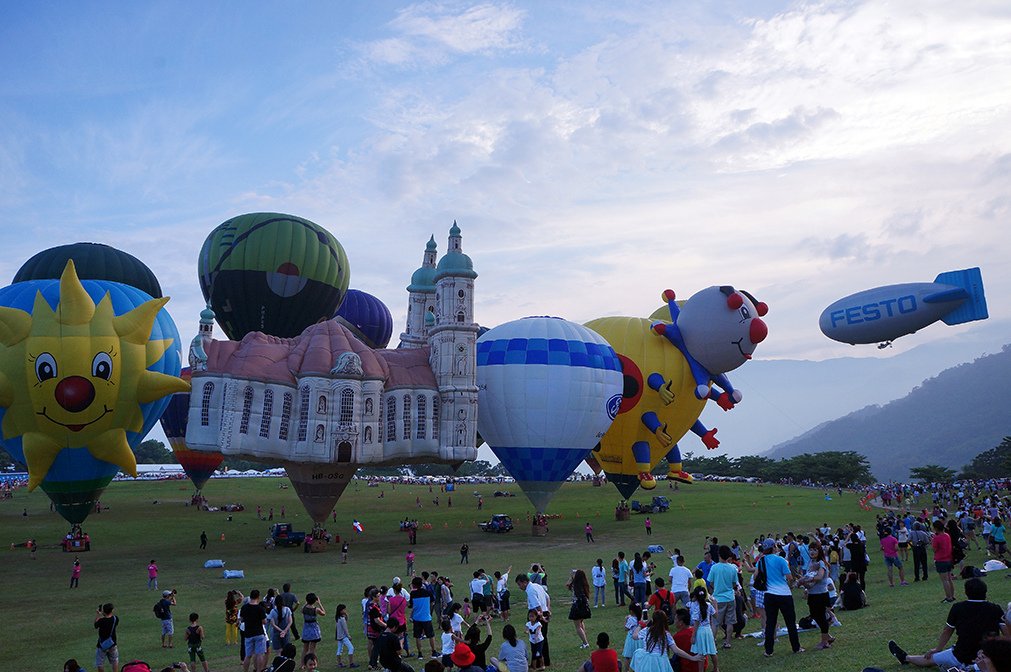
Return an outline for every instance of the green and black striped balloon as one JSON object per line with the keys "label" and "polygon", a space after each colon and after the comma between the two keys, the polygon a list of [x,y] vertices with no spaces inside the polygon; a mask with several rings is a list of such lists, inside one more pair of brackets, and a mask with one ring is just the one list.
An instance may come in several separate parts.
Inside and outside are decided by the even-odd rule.
{"label": "green and black striped balloon", "polygon": [[230,339],[239,340],[248,333],[258,331],[280,337],[295,337],[311,324],[331,318],[344,299],[350,278],[350,269],[345,251],[336,238],[324,228],[301,217],[275,213],[249,213],[232,218],[215,228],[203,244],[198,263],[199,282],[205,299],[214,311],[219,324]]}

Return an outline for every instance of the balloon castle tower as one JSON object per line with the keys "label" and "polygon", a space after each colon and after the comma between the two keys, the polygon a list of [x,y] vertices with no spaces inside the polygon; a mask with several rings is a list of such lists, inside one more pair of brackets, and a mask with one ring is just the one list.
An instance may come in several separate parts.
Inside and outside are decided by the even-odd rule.
{"label": "balloon castle tower", "polygon": [[463,253],[461,229],[454,223],[449,233],[448,251],[437,263],[434,237],[427,244],[422,267],[413,274],[409,288],[408,324],[398,350],[372,349],[336,319],[313,324],[294,338],[278,338],[254,331],[239,341],[213,341],[210,309],[201,312],[200,332],[191,345],[192,384],[186,438],[189,447],[284,466],[306,508],[318,523],[326,518],[358,467],[428,463],[455,464],[476,458],[477,421],[476,342],[479,327],[473,319],[475,273],[471,259]]}

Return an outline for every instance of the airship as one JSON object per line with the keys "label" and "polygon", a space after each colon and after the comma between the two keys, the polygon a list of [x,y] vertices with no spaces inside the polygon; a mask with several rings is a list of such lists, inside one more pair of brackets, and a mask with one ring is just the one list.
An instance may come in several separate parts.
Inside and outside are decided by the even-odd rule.
{"label": "airship", "polygon": [[879,348],[887,347],[897,338],[917,331],[939,320],[950,326],[988,318],[988,314],[980,269],[976,267],[940,273],[933,282],[907,283],[877,287],[853,294],[834,302],[823,311],[819,320],[820,329],[827,337],[840,342],[852,344],[879,344]]}

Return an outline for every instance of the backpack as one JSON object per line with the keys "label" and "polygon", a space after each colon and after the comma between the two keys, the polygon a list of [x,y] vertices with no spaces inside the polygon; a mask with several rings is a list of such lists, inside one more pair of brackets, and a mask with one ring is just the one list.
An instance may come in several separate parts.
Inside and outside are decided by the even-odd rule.
{"label": "backpack", "polygon": [[161,620],[165,620],[168,616],[164,605],[160,599],[153,607],[153,612],[157,619]]}
{"label": "backpack", "polygon": [[658,590],[656,594],[661,600],[660,608],[667,617],[669,623],[673,623],[675,612],[674,608],[675,602],[675,596],[671,591],[667,590],[666,592],[666,596],[662,596]]}

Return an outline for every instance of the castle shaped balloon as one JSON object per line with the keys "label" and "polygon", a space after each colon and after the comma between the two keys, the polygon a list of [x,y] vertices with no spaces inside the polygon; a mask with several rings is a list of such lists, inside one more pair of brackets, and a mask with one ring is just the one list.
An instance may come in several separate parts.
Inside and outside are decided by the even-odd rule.
{"label": "castle shaped balloon", "polygon": [[425,249],[423,265],[411,277],[407,327],[398,350],[372,349],[336,319],[309,326],[298,336],[286,340],[254,331],[239,341],[213,341],[213,313],[208,309],[201,313],[200,332],[189,348],[193,391],[191,396],[186,441],[193,450],[220,450],[224,455],[283,465],[311,516],[319,523],[326,518],[358,467],[426,463],[455,463],[475,459],[477,426],[476,341],[479,328],[473,317],[475,271],[469,257],[463,253],[461,229],[454,223],[449,235],[449,249],[437,264],[434,236]]}

